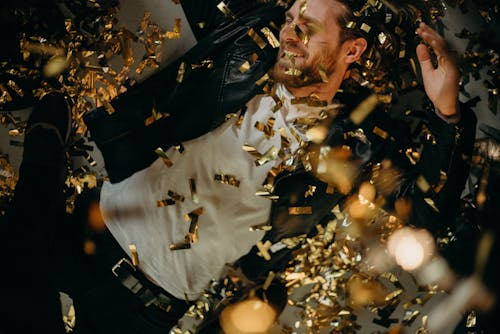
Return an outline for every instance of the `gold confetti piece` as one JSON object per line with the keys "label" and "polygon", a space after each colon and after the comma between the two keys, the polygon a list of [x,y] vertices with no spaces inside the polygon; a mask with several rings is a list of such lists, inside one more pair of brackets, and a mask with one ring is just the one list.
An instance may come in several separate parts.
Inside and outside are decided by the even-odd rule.
{"label": "gold confetti piece", "polygon": [[474,310],[473,310],[468,314],[466,322],[466,328],[472,328],[476,327],[477,322],[476,318],[476,314]]}
{"label": "gold confetti piece", "polygon": [[192,219],[198,219],[198,217],[202,215],[204,211],[203,207],[200,207],[184,215],[184,217],[185,221],[190,222],[194,220]]}
{"label": "gold confetti piece", "polygon": [[267,222],[265,223],[259,224],[251,226],[249,229],[251,231],[270,231],[272,228],[271,224],[270,226]]}
{"label": "gold confetti piece", "polygon": [[308,215],[312,214],[312,207],[310,206],[307,206],[303,207],[288,207],[288,214],[291,215]]}
{"label": "gold confetti piece", "polygon": [[244,144],[246,145],[242,145],[242,149],[246,152],[250,154],[254,157],[259,158],[262,156],[255,148],[256,147],[250,146],[252,145]]}
{"label": "gold confetti piece", "polygon": [[185,197],[171,190],[168,190],[167,194],[174,200],[177,201],[184,202]]}
{"label": "gold confetti piece", "polygon": [[239,187],[240,183],[240,181],[236,179],[233,175],[225,174],[215,174],[214,176],[214,180],[223,184],[227,184],[232,186]]}
{"label": "gold confetti piece", "polygon": [[439,181],[437,185],[433,186],[433,189],[435,193],[439,193],[441,191],[445,184],[447,179],[447,175],[444,171],[440,170],[440,177]]}
{"label": "gold confetti piece", "polygon": [[273,48],[278,48],[280,45],[279,41],[271,30],[267,27],[263,27],[261,30],[261,31],[266,37],[269,43],[272,47]]}
{"label": "gold confetti piece", "polygon": [[195,203],[199,203],[199,199],[196,191],[196,187],[195,180],[192,178],[189,179],[189,184],[191,195],[191,200]]}
{"label": "gold confetti piece", "polygon": [[256,83],[258,86],[262,86],[264,84],[270,79],[269,74],[266,73],[266,74],[256,81]]}
{"label": "gold confetti piece", "polygon": [[305,192],[304,197],[306,198],[311,196],[311,198],[314,194],[316,190],[316,186],[308,185],[308,190]]}
{"label": "gold confetti piece", "polygon": [[276,274],[272,271],[270,271],[262,287],[262,288],[264,291],[267,290],[276,276]]}
{"label": "gold confetti piece", "polygon": [[217,5],[217,7],[228,19],[233,20],[236,18],[234,14],[231,11],[227,5],[222,1]]}
{"label": "gold confetti piece", "polygon": [[271,260],[271,257],[268,251],[272,244],[269,240],[265,240],[267,241],[264,244],[260,241],[258,241],[256,245],[259,251],[257,254],[262,257],[266,260],[268,261]]}
{"label": "gold confetti piece", "polygon": [[246,72],[250,69],[251,65],[249,61],[245,61],[239,68],[239,70],[241,73],[245,73]]}
{"label": "gold confetti piece", "polygon": [[372,94],[367,98],[360,103],[351,113],[349,116],[352,122],[356,125],[357,125],[361,124],[366,117],[375,109],[379,102],[378,98],[376,94]]}
{"label": "gold confetti piece", "polygon": [[204,29],[206,24],[206,23],[205,21],[201,21],[196,24],[200,29]]}
{"label": "gold confetti piece", "polygon": [[178,39],[180,38],[181,24],[181,19],[179,18],[175,18],[174,23],[173,31],[171,32],[166,32],[164,36],[168,39]]}
{"label": "gold confetti piece", "polygon": [[164,206],[174,205],[176,203],[174,199],[168,198],[169,199],[165,199],[157,201],[157,207],[166,207]]}
{"label": "gold confetti piece", "polygon": [[254,42],[258,45],[260,49],[264,49],[265,48],[267,44],[257,33],[253,28],[250,28],[248,32],[247,31],[248,36],[250,36]]}
{"label": "gold confetti piece", "polygon": [[413,323],[417,318],[421,311],[415,310],[411,311],[406,311],[404,317],[402,321],[402,324],[407,327],[412,325]]}
{"label": "gold confetti piece", "polygon": [[384,139],[385,140],[387,139],[389,135],[388,132],[387,132],[383,130],[377,126],[376,125],[373,129],[373,133],[378,136]]}
{"label": "gold confetti piece", "polygon": [[268,191],[258,191],[254,194],[257,196],[264,197],[273,200],[278,200],[279,198],[279,196],[273,194]]}
{"label": "gold confetti piece", "polygon": [[278,157],[279,149],[275,146],[271,146],[259,159],[255,160],[256,167],[257,166],[261,166],[265,164],[270,161],[274,160]]}
{"label": "gold confetti piece", "polygon": [[415,165],[420,159],[420,152],[417,151],[412,149],[413,148],[408,148],[405,152],[406,157],[407,157],[412,165]]}
{"label": "gold confetti piece", "polygon": [[185,62],[181,62],[181,63],[178,70],[176,80],[178,83],[182,83],[184,76],[186,68],[186,64]]}
{"label": "gold confetti piece", "polygon": [[260,131],[264,132],[266,139],[268,139],[273,136],[274,136],[275,132],[273,129],[275,123],[275,119],[274,117],[270,117],[267,121],[266,124],[256,121],[254,127]]}
{"label": "gold confetti piece", "polygon": [[137,249],[135,244],[129,244],[129,249],[131,256],[132,263],[134,267],[137,267],[139,264],[139,259]]}
{"label": "gold confetti piece", "polygon": [[427,193],[431,188],[430,184],[428,182],[423,175],[420,175],[416,180],[416,184],[420,190],[424,193]]}
{"label": "gold confetti piece", "polygon": [[439,213],[440,211],[436,205],[433,199],[429,198],[424,198],[424,200],[426,203],[427,204],[435,211]]}
{"label": "gold confetti piece", "polygon": [[161,147],[157,147],[159,148],[155,149],[155,153],[161,158],[167,167],[170,167],[174,164],[172,162],[166,154]]}
{"label": "gold confetti piece", "polygon": [[360,29],[366,32],[367,33],[369,33],[371,29],[371,26],[365,23],[362,23],[360,27]]}
{"label": "gold confetti piece", "polygon": [[21,97],[25,96],[24,95],[24,91],[18,86],[16,82],[12,80],[8,80],[7,83],[7,84],[15,93]]}
{"label": "gold confetti piece", "polygon": [[294,68],[287,68],[284,72],[284,74],[292,76],[296,76],[298,77],[302,75],[302,71],[298,69]]}
{"label": "gold confetti piece", "polygon": [[191,244],[188,239],[183,241],[175,243],[171,243],[169,246],[169,249],[173,251],[176,250],[180,250],[187,249],[191,248]]}

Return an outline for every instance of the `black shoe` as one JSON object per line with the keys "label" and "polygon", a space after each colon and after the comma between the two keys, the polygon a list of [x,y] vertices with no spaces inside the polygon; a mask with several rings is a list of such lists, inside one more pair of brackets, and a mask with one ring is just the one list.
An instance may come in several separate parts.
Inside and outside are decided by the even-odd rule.
{"label": "black shoe", "polygon": [[32,113],[27,123],[27,128],[25,133],[23,161],[31,163],[46,165],[60,165],[64,157],[64,153],[68,146],[71,132],[71,108],[66,98],[62,94],[56,93],[51,93],[44,96],[35,103]]}

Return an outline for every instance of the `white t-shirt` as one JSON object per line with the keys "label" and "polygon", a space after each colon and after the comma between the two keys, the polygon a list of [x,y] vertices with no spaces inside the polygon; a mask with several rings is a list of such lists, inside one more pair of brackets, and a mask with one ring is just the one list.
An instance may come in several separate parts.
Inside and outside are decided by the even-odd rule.
{"label": "white t-shirt", "polygon": [[[141,268],[153,281],[179,299],[197,299],[211,279],[219,278],[225,264],[233,262],[248,252],[263,236],[263,231],[251,231],[250,227],[268,221],[272,200],[257,195],[270,169],[281,163],[280,157],[258,167],[255,163],[256,157],[243,150],[242,146],[246,144],[253,146],[261,155],[273,146],[281,148],[280,128],[284,128],[291,143],[292,152],[298,149],[299,144],[289,129],[297,118],[317,118],[322,108],[314,108],[303,105],[291,105],[290,100],[293,96],[282,86],[278,85],[276,93],[284,103],[277,112],[271,110],[277,104],[270,95],[257,95],[247,103],[247,110],[240,126],[236,125],[237,118],[230,119],[214,130],[198,138],[183,143],[184,153],[172,147],[166,153],[173,163],[169,168],[160,157],[148,167],[115,184],[107,182],[103,185],[100,205],[107,226],[122,248],[130,255],[129,244],[136,244]],[[184,219],[185,215],[200,207],[204,210],[198,221],[198,243],[192,243],[190,249],[170,250],[169,245],[184,240],[191,224]],[[266,124],[270,117],[275,118],[273,135],[267,138],[264,133],[256,128],[256,122]],[[185,197],[183,201],[176,201],[175,204],[159,207],[157,201],[168,198],[169,190]],[[233,175],[239,183],[239,187],[214,181],[215,174]],[[192,202],[189,179],[195,180],[198,203]]]}

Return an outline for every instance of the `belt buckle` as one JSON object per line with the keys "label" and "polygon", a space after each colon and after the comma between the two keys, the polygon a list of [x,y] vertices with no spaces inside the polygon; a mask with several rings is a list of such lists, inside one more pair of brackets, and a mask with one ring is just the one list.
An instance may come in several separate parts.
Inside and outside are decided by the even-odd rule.
{"label": "belt buckle", "polygon": [[114,275],[119,278],[117,271],[123,264],[127,264],[130,269],[131,267],[133,271],[136,271],[136,269],[134,265],[126,258],[121,258],[112,268],[111,270]]}

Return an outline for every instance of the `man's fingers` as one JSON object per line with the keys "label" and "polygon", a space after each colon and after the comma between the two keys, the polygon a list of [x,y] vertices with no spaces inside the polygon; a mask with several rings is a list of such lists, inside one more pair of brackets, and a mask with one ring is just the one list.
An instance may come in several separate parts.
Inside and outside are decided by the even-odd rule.
{"label": "man's fingers", "polygon": [[433,71],[434,67],[432,63],[430,54],[427,48],[424,44],[419,44],[416,49],[417,55],[422,71],[422,72]]}

